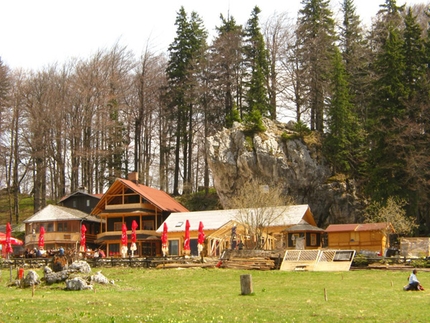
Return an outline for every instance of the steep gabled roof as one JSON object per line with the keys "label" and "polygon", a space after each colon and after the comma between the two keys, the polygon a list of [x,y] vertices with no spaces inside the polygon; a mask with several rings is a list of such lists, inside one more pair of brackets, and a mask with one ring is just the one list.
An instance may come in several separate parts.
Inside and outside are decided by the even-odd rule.
{"label": "steep gabled roof", "polygon": [[60,203],[67,199],[72,197],[76,195],[85,195],[99,199],[101,198],[103,194],[91,194],[87,192],[78,190],[78,191],[75,192],[65,196],[61,198],[59,202],[57,203]]}
{"label": "steep gabled roof", "polygon": [[157,189],[146,186],[141,184],[137,184],[132,181],[118,178],[111,186],[108,190],[102,197],[94,209],[92,214],[98,214],[104,211],[107,197],[110,193],[111,194],[119,193],[122,189],[125,186],[132,190],[143,197],[147,201],[163,211],[174,212],[188,212],[188,209],[186,208],[165,192]]}
{"label": "steep gabled roof", "polygon": [[[168,227],[168,232],[181,232],[185,231],[185,224],[186,220],[189,220],[190,226],[190,231],[198,231],[199,221],[203,223],[205,230],[216,230],[218,229],[230,221],[237,221],[240,212],[244,212],[253,211],[253,209],[229,209],[227,210],[221,210],[199,211],[190,212],[172,213],[165,221]],[[298,224],[304,217],[314,224],[315,224],[308,205],[292,205],[288,206],[275,207],[275,210],[283,214],[277,218],[272,225],[275,226],[286,226]],[[157,232],[163,232],[163,223],[157,230]]]}
{"label": "steep gabled roof", "polygon": [[325,231],[326,232],[349,232],[353,231],[357,232],[368,231],[383,231],[387,230],[390,231],[394,231],[392,225],[389,223],[382,222],[384,223],[375,223],[353,224],[333,224],[329,225]]}
{"label": "steep gabled roof", "polygon": [[63,221],[74,220],[85,220],[95,222],[100,222],[100,219],[83,212],[79,210],[65,207],[56,205],[48,205],[43,209],[35,213],[35,214],[23,221],[24,223],[45,222]]}

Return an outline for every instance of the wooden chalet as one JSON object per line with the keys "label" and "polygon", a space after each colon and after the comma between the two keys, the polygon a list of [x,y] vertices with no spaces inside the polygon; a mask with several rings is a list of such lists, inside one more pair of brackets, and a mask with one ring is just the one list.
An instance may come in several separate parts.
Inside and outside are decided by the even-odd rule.
{"label": "wooden chalet", "polygon": [[79,210],[55,205],[49,205],[39,211],[30,217],[23,221],[25,225],[25,247],[31,249],[38,247],[39,236],[41,227],[45,228],[44,241],[45,243],[44,250],[57,250],[61,245],[65,248],[76,248],[80,240],[80,228],[83,223],[87,228],[86,236],[87,246],[91,248],[94,247],[94,242],[100,226],[100,219],[83,212]]}
{"label": "wooden chalet", "polygon": [[[183,249],[185,234],[185,224],[187,219],[190,224],[190,243],[191,255],[198,256],[198,251],[197,244],[199,223],[202,222],[204,227],[204,232],[206,237],[205,248],[207,256],[219,256],[224,250],[238,249],[241,243],[244,249],[253,249],[256,243],[255,237],[251,237],[240,223],[239,219],[242,212],[265,212],[269,209],[273,212],[278,214],[267,232],[263,234],[264,244],[264,249],[268,250],[283,249],[296,249],[295,237],[305,236],[308,242],[303,247],[307,249],[320,247],[321,235],[324,231],[317,227],[311,211],[308,205],[291,205],[281,207],[254,209],[241,209],[219,210],[188,212],[172,213],[165,221],[168,228],[168,254],[174,256],[182,256],[184,253]],[[164,225],[160,225],[157,231],[158,234],[162,234]],[[292,228],[292,232],[287,230]]]}
{"label": "wooden chalet", "polygon": [[122,225],[125,223],[127,228],[128,250],[130,250],[131,242],[132,224],[134,219],[138,225],[136,232],[137,239],[136,244],[137,250],[133,251],[135,256],[145,257],[162,256],[160,234],[156,230],[169,216],[173,212],[188,212],[188,210],[173,198],[164,192],[138,183],[138,177],[137,173],[131,173],[128,180],[118,178],[101,198],[99,202],[92,211],[92,215],[97,216],[101,219],[99,232],[96,242],[100,244],[106,251],[106,256],[120,256],[121,246]]}
{"label": "wooden chalet", "polygon": [[376,252],[383,255],[389,247],[389,235],[395,232],[390,223],[366,223],[364,224],[332,224],[327,227],[325,231],[327,235],[328,248],[333,249],[351,249],[357,251],[369,251]]}

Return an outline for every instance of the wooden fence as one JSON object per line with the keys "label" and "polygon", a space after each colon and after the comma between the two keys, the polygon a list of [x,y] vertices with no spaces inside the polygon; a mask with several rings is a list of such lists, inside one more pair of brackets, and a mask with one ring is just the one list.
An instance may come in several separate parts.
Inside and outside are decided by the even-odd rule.
{"label": "wooden fence", "polygon": [[[92,267],[131,267],[154,268],[159,265],[173,263],[185,263],[190,262],[190,259],[179,258],[179,259],[151,258],[123,258],[109,257],[111,258],[96,259],[92,258],[86,259],[79,259],[85,261]],[[42,268],[46,266],[52,266],[53,262],[53,257],[48,257],[44,258],[13,258],[8,260],[6,259],[0,259],[0,267],[3,268]]]}

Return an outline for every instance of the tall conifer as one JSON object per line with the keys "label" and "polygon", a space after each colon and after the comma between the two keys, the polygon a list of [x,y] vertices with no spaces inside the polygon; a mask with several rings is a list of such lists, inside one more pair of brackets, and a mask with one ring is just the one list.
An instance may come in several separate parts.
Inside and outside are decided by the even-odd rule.
{"label": "tall conifer", "polygon": [[247,112],[243,118],[247,126],[250,130],[261,131],[265,131],[262,121],[262,116],[269,116],[270,107],[268,97],[266,81],[269,74],[268,55],[263,35],[262,35],[259,24],[259,15],[261,11],[258,7],[254,7],[250,18],[245,29],[245,58],[249,72],[249,77],[248,90],[246,96],[247,106]]}
{"label": "tall conifer", "polygon": [[303,71],[302,76],[303,88],[307,88],[306,99],[306,105],[309,107],[310,115],[311,130],[324,131],[324,114],[326,100],[329,96],[329,77],[331,72],[334,50],[334,43],[336,39],[335,26],[333,15],[330,9],[328,0],[302,0],[303,8],[299,11],[297,37],[299,43],[298,54]]}

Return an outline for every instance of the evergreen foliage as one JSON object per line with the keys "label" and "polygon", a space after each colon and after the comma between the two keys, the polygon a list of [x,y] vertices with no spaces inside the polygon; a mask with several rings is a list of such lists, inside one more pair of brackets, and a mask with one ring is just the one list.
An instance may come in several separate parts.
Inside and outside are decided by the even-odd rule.
{"label": "evergreen foliage", "polygon": [[246,125],[249,130],[253,130],[257,132],[266,130],[262,122],[262,117],[267,116],[270,109],[267,91],[266,82],[269,74],[268,55],[263,36],[260,30],[258,14],[262,11],[257,7],[255,7],[249,20],[245,30],[245,45],[244,49],[245,53],[245,61],[250,73],[249,77],[248,88],[246,99],[247,103],[247,111],[243,118]]}
{"label": "evergreen foliage", "polygon": [[327,121],[328,133],[324,143],[325,155],[331,163],[334,172],[349,173],[351,169],[351,163],[354,159],[354,144],[358,135],[357,118],[354,113],[350,91],[348,84],[346,71],[342,61],[342,57],[340,51],[336,49],[334,59],[333,66],[334,66],[332,79],[332,94],[327,115]]}
{"label": "evergreen foliage", "polygon": [[303,71],[302,86],[307,90],[306,97],[306,104],[310,112],[310,122],[311,130],[315,130],[322,133],[324,130],[324,119],[326,99],[329,95],[328,82],[331,73],[334,50],[334,42],[336,41],[335,26],[332,13],[329,7],[329,1],[325,0],[302,0],[303,7],[299,12],[297,33],[298,47],[298,55],[300,59]]}
{"label": "evergreen foliage", "polygon": [[220,15],[222,25],[216,28],[218,34],[213,43],[210,54],[212,65],[212,69],[214,89],[214,98],[220,105],[224,106],[224,110],[220,109],[218,113],[222,113],[223,121],[223,125],[230,128],[235,121],[240,122],[240,115],[242,104],[241,96],[243,91],[242,85],[239,81],[239,76],[244,73],[243,64],[243,51],[242,47],[243,39],[243,33],[242,26],[238,25],[233,17],[229,16],[226,18],[222,15]]}
{"label": "evergreen foliage", "polygon": [[175,135],[176,139],[175,150],[175,168],[173,190],[174,195],[179,195],[179,182],[181,158],[184,163],[183,168],[184,187],[189,187],[185,184],[190,182],[191,171],[187,168],[192,164],[189,162],[192,152],[192,144],[193,140],[192,136],[193,106],[195,104],[196,82],[196,73],[198,73],[199,61],[203,56],[203,52],[206,47],[206,43],[207,33],[203,27],[203,23],[199,16],[193,11],[189,19],[186,13],[185,8],[181,7],[176,18],[177,34],[174,41],[169,47],[169,60],[166,72],[168,77],[170,96],[170,106],[173,111],[171,115],[176,121],[176,128]]}

